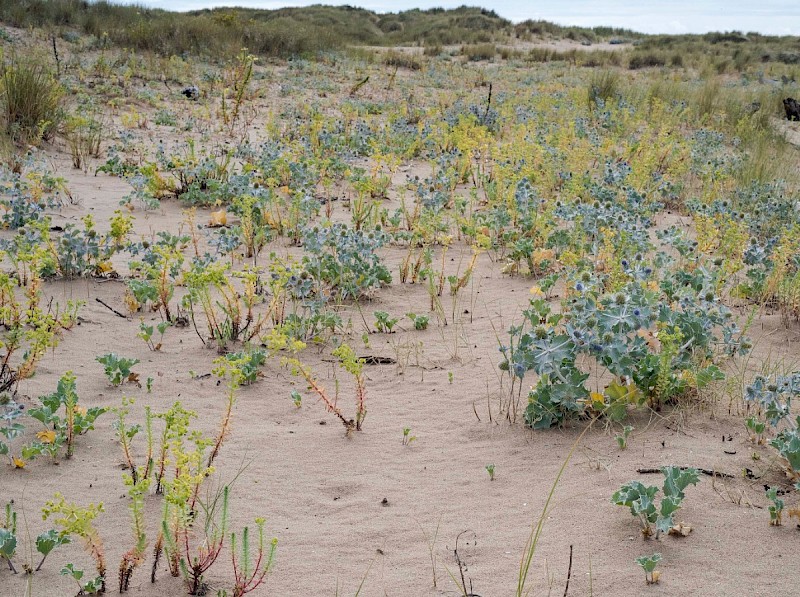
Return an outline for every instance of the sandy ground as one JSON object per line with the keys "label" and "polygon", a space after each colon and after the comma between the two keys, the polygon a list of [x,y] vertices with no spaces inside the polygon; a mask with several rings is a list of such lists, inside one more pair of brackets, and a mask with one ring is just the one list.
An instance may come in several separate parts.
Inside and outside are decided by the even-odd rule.
{"label": "sandy ground", "polygon": [[[634,595],[760,596],[797,594],[800,534],[793,524],[770,528],[763,485],[786,483],[774,463],[772,450],[752,445],[746,436],[737,386],[766,366],[797,367],[800,331],[769,312],[757,318],[751,331],[756,346],[751,358],[730,365],[730,388],[715,388],[693,405],[673,411],[637,414],[628,422],[635,427],[626,450],[618,449],[613,430],[598,423],[581,438],[582,424],[536,434],[507,418],[508,410],[524,408],[525,396],[516,402],[498,369],[498,342],[529,300],[529,280],[501,275],[500,266],[484,253],[472,280],[455,305],[445,296],[446,326],[432,315],[428,331],[414,331],[405,320],[395,334],[368,334],[369,345],[358,344],[358,354],[390,357],[396,364],[368,366],[368,412],[363,431],[347,439],[340,424],[307,392],[300,408],[294,406],[289,393],[305,389],[275,358],[266,364],[263,378],[240,392],[230,433],[217,464],[216,483],[233,482],[232,527],[237,530],[260,515],[279,542],[276,565],[266,584],[252,594],[288,596],[354,595],[373,596],[462,595],[453,579],[462,577],[454,553],[457,540],[468,592],[485,597],[514,595],[522,553],[559,471],[575,447],[555,491],[528,579],[534,595],[564,594],[577,595],[623,596]],[[216,353],[203,347],[192,329],[169,329],[161,352],[150,352],[137,336],[139,317],[120,318],[95,301],[97,297],[123,312],[123,281],[83,281],[47,283],[45,291],[60,301],[85,299],[80,323],[41,364],[35,377],[21,384],[20,396],[29,407],[37,396],[51,392],[64,370],[75,371],[82,405],[118,407],[123,396],[137,399],[129,419],[141,421],[144,405],[162,412],[177,400],[198,413],[197,427],[210,434],[216,431],[224,407],[222,389],[209,374]],[[21,470],[0,466],[0,504],[13,499],[20,514],[21,554],[31,538],[48,527],[38,513],[44,502],[58,490],[77,503],[104,502],[106,511],[96,523],[106,544],[110,592],[115,592],[116,563],[133,542],[121,472],[123,458],[108,414],[99,420],[96,431],[78,439],[75,458],[53,465],[42,459]],[[610,494],[632,478],[658,484],[658,476],[638,475],[637,469],[671,464],[702,467],[730,474],[732,479],[704,478],[690,489],[678,518],[695,528],[687,538],[643,539],[631,514],[610,502]],[[101,227],[130,188],[124,180],[75,172],[63,152],[50,155],[79,202],[53,215],[61,221],[75,221],[86,212],[94,213]],[[0,565],[0,597],[72,595],[75,589],[57,572],[66,561],[91,571],[93,563],[77,544],[54,551],[41,573],[13,576]],[[425,287],[399,283],[397,271],[405,250],[390,247],[383,254],[396,280],[361,307],[369,323],[374,309],[400,316],[410,310],[425,311],[429,299]],[[110,388],[95,357],[111,351],[142,360],[134,370],[155,380],[152,393],[131,384]],[[135,211],[137,235],[180,229],[182,206],[167,200],[159,211]],[[130,594],[156,596],[185,594],[182,584],[161,567],[155,584],[149,583],[150,558],[134,575]],[[647,587],[635,557],[662,552],[661,584]],[[226,550],[207,578],[214,590],[231,585],[230,551]],[[333,386],[332,365],[312,348],[302,355],[329,388]],[[160,497],[146,498],[150,545],[160,518]],[[451,248],[447,262],[450,274],[469,259],[469,248]],[[350,307],[341,317],[352,322],[355,343],[365,330],[360,312]],[[350,380],[342,379],[342,407],[352,409]],[[282,239],[263,251],[291,251]],[[407,426],[416,439],[407,447],[401,440]],[[422,171],[424,165],[414,164],[399,176]],[[495,465],[495,479],[490,481],[485,466]],[[743,469],[751,468],[757,479],[743,478]],[[335,216],[348,217],[339,205]]]}
{"label": "sandy ground", "polygon": [[[234,528],[265,515],[269,532],[279,538],[278,561],[262,595],[329,595],[354,593],[363,578],[362,595],[458,595],[448,570],[459,577],[453,551],[457,536],[467,578],[478,595],[513,595],[521,553],[555,478],[582,429],[579,424],[560,431],[534,433],[511,423],[499,412],[508,388],[500,389],[496,332],[503,334],[528,299],[528,281],[501,275],[486,255],[456,310],[458,323],[387,335],[372,334],[359,353],[393,357],[397,365],[368,367],[368,414],[363,432],[347,439],[338,423],[308,394],[299,410],[289,400],[291,389],[304,390],[275,360],[268,362],[263,380],[242,390],[234,413],[233,430],[217,464],[220,483],[235,478],[232,513]],[[762,484],[782,481],[774,468],[762,479],[703,480],[690,490],[680,517],[696,529],[685,539],[642,540],[632,516],[608,500],[621,483],[637,478],[636,468],[676,464],[710,468],[738,476],[746,466],[760,474],[770,466],[770,451],[750,445],[738,413],[739,406],[723,395],[707,397],[702,408],[635,417],[628,450],[619,451],[609,429],[593,428],[580,440],[557,488],[530,575],[537,594],[563,591],[572,546],[571,594],[578,595],[773,595],[794,585],[800,534],[791,527],[769,528]],[[82,281],[47,285],[57,299],[80,298],[87,301],[81,323],[41,365],[35,378],[22,385],[21,394],[29,398],[51,391],[63,370],[75,370],[83,404],[118,406],[122,396],[136,397],[138,406],[162,410],[176,400],[197,411],[200,428],[213,433],[223,409],[221,390],[212,378],[193,380],[188,372],[209,373],[215,353],[203,348],[192,330],[169,329],[163,351],[153,354],[136,337],[137,319],[122,320],[94,301],[98,296],[122,311],[122,282]],[[80,503],[103,501],[107,510],[99,521],[111,570],[131,541],[120,468],[122,457],[107,415],[93,433],[79,439],[75,458],[56,466],[40,460],[23,471],[0,468],[0,501],[11,499],[24,511],[32,536],[46,528],[37,513],[44,500],[58,490]],[[756,321],[756,355],[743,367],[755,372],[765,359],[790,366],[798,359],[798,328],[784,329],[774,315]],[[101,214],[116,207],[124,182],[66,171],[73,189],[83,198],[83,207],[66,209],[66,217],[76,216],[91,206]],[[156,379],[152,395],[129,384],[119,389],[109,387],[94,356],[113,350],[141,360],[139,375]],[[90,569],[90,561],[75,545],[56,552],[43,571],[30,578],[33,595],[69,594],[71,588],[56,571],[67,560]],[[368,314],[377,309],[399,314],[428,300],[423,287],[394,283],[363,309]],[[162,570],[153,586],[142,569],[135,576],[131,593],[145,595],[180,594],[180,582]],[[662,584],[647,588],[633,558],[656,550],[664,554]],[[165,203],[164,210],[137,221],[139,228],[173,228],[180,219],[179,205]],[[27,579],[0,571],[0,595],[21,595]],[[212,585],[225,586],[228,554],[209,576]],[[306,358],[330,385],[330,364],[310,353]],[[151,534],[159,517],[159,498],[147,498]],[[390,249],[386,256],[394,272],[403,252]],[[410,427],[416,441],[402,445],[402,428]],[[494,463],[497,477],[490,482],[484,466]],[[349,409],[347,380],[343,380],[343,404]],[[351,313],[357,334],[363,331],[357,313]],[[438,588],[433,588],[432,552]]]}

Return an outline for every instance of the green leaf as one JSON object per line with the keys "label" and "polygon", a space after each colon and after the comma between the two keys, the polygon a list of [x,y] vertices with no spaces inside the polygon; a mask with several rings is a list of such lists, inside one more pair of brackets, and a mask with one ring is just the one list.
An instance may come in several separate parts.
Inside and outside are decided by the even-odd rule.
{"label": "green leaf", "polygon": [[61,569],[60,573],[61,575],[70,576],[77,581],[81,580],[84,574],[84,570],[76,569],[72,563],[68,563]]}
{"label": "green leaf", "polygon": [[11,559],[16,552],[17,540],[16,536],[8,529],[0,527],[0,556],[7,559]]}
{"label": "green leaf", "polygon": [[710,383],[714,381],[721,381],[725,379],[725,374],[715,365],[711,365],[697,372],[696,377],[696,385],[697,389],[702,389]]}
{"label": "green leaf", "polygon": [[635,562],[642,567],[646,573],[652,573],[655,569],[658,563],[662,558],[660,553],[656,553],[649,556],[643,556],[636,558]]}
{"label": "green leaf", "polygon": [[659,515],[656,524],[656,528],[660,531],[666,533],[674,526],[674,522],[672,516],[681,506],[682,498],[675,496],[665,496],[661,501],[659,511]]}
{"label": "green leaf", "polygon": [[676,496],[682,499],[684,496],[683,490],[689,485],[696,485],[699,481],[699,471],[694,468],[681,469],[680,467],[672,466],[668,466],[661,469],[665,477],[663,488],[665,497]]}
{"label": "green leaf", "polygon": [[51,529],[38,535],[35,542],[37,551],[46,557],[55,547],[71,543],[69,536],[59,532],[54,529]]}

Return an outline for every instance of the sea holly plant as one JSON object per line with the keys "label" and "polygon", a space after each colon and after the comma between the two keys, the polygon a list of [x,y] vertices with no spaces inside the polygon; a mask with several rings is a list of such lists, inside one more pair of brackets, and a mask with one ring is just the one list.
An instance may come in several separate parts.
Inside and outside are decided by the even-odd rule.
{"label": "sea holly plant", "polygon": [[105,583],[102,577],[97,576],[83,583],[84,571],[80,569],[76,569],[72,563],[67,563],[60,572],[61,575],[70,577],[75,581],[78,587],[78,595],[96,595],[104,592],[103,588]]}
{"label": "sea holly plant", "polygon": [[429,316],[427,315],[411,313],[408,313],[407,316],[412,322],[415,330],[421,331],[426,330],[429,324]]}
{"label": "sea holly plant", "polygon": [[3,439],[0,439],[0,455],[8,456],[10,463],[14,465],[14,458],[11,448],[11,443],[15,438],[19,437],[24,433],[25,425],[17,420],[22,418],[25,413],[23,405],[15,401],[10,392],[5,391],[0,394],[0,433]]}
{"label": "sea holly plant", "polygon": [[34,571],[40,571],[48,555],[57,547],[71,543],[69,535],[64,532],[60,532],[54,529],[50,529],[38,535],[35,541],[36,550],[43,556]]}
{"label": "sea holly plant", "polygon": [[668,533],[675,525],[673,517],[676,511],[680,508],[685,497],[684,490],[690,485],[696,485],[699,481],[699,470],[692,468],[684,468],[673,466],[668,466],[661,469],[665,478],[661,489],[662,495],[660,501],[656,500],[660,489],[656,486],[647,486],[637,481],[632,481],[624,485],[612,495],[611,502],[617,505],[628,507],[632,515],[640,521],[642,535],[647,539],[654,534],[653,527],[655,525],[655,534],[656,540],[661,532]]}
{"label": "sea holly plant", "polygon": [[6,505],[3,523],[0,527],[0,558],[6,561],[10,570],[16,575],[17,571],[12,561],[17,549],[17,539],[16,535],[17,527],[17,517],[10,503]]}
{"label": "sea holly plant", "polygon": [[60,377],[55,393],[39,397],[42,405],[29,410],[28,414],[44,425],[45,429],[37,434],[37,441],[22,448],[23,459],[30,459],[45,453],[55,459],[61,447],[65,448],[65,457],[70,458],[74,454],[74,439],[94,428],[95,420],[109,410],[104,407],[94,407],[86,408],[79,405],[75,375],[70,370]]}
{"label": "sea holly plant", "polygon": [[[730,313],[706,287],[712,283],[703,273],[694,272],[689,279],[663,279],[660,290],[656,283],[634,280],[613,293],[603,292],[603,281],[584,271],[577,278],[562,305],[562,313],[556,314],[543,298],[534,298],[523,313],[524,323],[510,329],[511,345],[499,347],[505,358],[500,367],[521,381],[530,369],[540,376],[530,395],[525,415],[528,425],[539,430],[561,424],[567,419],[599,412],[616,421],[624,418],[628,406],[647,405],[656,409],[724,377],[714,360],[718,352],[729,354],[745,351],[748,345],[735,326]],[[595,362],[614,379],[603,391],[591,396],[584,384]]]}
{"label": "sea holly plant", "polygon": [[776,487],[771,487],[766,490],[766,497],[772,502],[769,506],[768,509],[770,516],[770,526],[782,526],[782,517],[785,506],[784,500],[778,496],[778,492]]}
{"label": "sea holly plant", "polygon": [[[777,433],[769,442],[770,446],[776,449],[783,461],[786,474],[800,486],[800,415],[792,419],[792,400],[800,395],[800,372],[795,372],[788,375],[776,375],[771,377],[757,376],[744,392],[746,401],[759,409],[767,424]],[[766,427],[758,418],[752,417],[747,421],[748,429],[758,437],[763,436]]]}
{"label": "sea holly plant", "polygon": [[304,258],[305,269],[317,280],[323,283],[330,294],[341,300],[358,299],[369,294],[383,285],[391,283],[392,279],[390,272],[381,261],[377,251],[389,241],[389,235],[379,228],[367,231],[350,229],[343,224],[334,224],[330,226],[316,226],[306,227],[303,232],[303,245],[308,254]]}
{"label": "sea holly plant", "polygon": [[621,433],[615,435],[615,439],[617,443],[620,450],[626,450],[627,446],[628,439],[631,433],[635,429],[631,426],[625,425]]}
{"label": "sea holly plant", "polygon": [[138,379],[138,375],[132,371],[132,367],[140,362],[138,359],[121,357],[115,353],[109,353],[95,358],[95,360],[104,366],[104,372],[110,383],[114,386],[118,386],[126,382],[136,382]]}
{"label": "sea holly plant", "polygon": [[374,314],[376,320],[374,325],[376,330],[381,333],[392,333],[394,327],[398,322],[400,318],[391,317],[388,312],[382,311],[375,311]]}
{"label": "sea holly plant", "polygon": [[[157,351],[161,350],[163,343],[163,338],[166,331],[172,324],[168,321],[164,321],[159,323],[154,326],[148,325],[142,320],[140,323],[139,331],[136,335],[143,340],[151,351]],[[159,336],[157,342],[153,340],[153,335],[157,329]]]}
{"label": "sea holly plant", "polygon": [[649,556],[640,556],[634,561],[644,570],[646,582],[648,585],[653,584],[659,583],[660,573],[654,569],[656,569],[657,564],[661,561],[662,557],[660,553],[655,553]]}

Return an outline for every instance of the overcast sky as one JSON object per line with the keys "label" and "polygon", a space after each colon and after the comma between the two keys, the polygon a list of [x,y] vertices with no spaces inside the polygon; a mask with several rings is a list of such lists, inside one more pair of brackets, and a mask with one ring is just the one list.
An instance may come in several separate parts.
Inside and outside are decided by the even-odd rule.
{"label": "overcast sky", "polygon": [[[528,19],[544,19],[562,24],[587,26],[608,25],[628,28],[647,33],[700,33],[712,31],[740,30],[782,35],[800,35],[800,0],[550,0],[546,1],[526,0],[510,0],[502,2],[490,2],[486,0],[482,5],[493,9],[502,16],[516,22]],[[478,6],[482,3],[465,0],[406,0],[398,1],[376,0],[351,0],[342,2],[318,0],[136,0],[136,4],[181,11],[220,6],[241,6],[272,9],[290,6],[303,6],[313,4],[350,4],[380,12],[394,12],[411,8],[456,7],[465,4]]]}

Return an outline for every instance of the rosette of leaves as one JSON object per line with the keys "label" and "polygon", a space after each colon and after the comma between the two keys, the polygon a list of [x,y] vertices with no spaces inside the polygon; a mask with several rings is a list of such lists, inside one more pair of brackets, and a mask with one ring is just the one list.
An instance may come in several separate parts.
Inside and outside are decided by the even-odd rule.
{"label": "rosette of leaves", "polygon": [[662,495],[660,500],[656,499],[660,489],[656,486],[646,486],[638,481],[632,481],[624,485],[611,496],[612,503],[629,508],[632,515],[637,518],[641,526],[641,533],[647,538],[653,534],[653,525],[656,530],[656,539],[661,532],[667,533],[675,525],[674,515],[681,506],[685,495],[684,490],[690,485],[696,485],[699,481],[699,470],[692,468],[682,468],[674,466],[668,466],[661,469],[665,478],[661,489]]}

